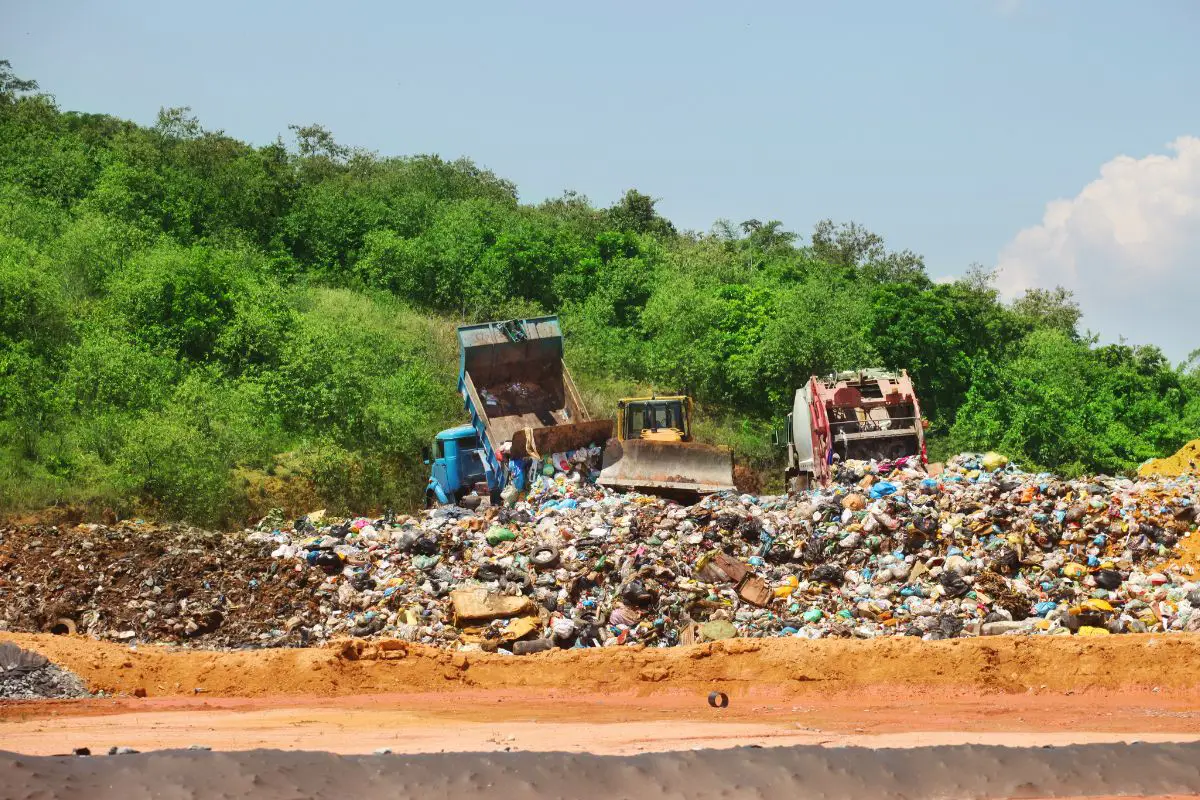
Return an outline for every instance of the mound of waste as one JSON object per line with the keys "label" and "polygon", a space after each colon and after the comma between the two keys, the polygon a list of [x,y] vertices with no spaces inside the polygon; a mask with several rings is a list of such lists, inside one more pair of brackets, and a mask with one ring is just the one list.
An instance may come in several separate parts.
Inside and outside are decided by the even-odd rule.
{"label": "mound of waste", "polygon": [[34,526],[0,529],[0,630],[79,633],[117,641],[187,643],[208,647],[295,643],[299,637],[284,637],[279,621],[298,614],[318,611],[317,592],[326,576],[314,571],[295,572],[270,555],[270,548],[247,540],[245,533],[221,534],[183,526],[126,521],[114,526],[88,524],[71,527]]}
{"label": "mound of waste", "polygon": [[82,681],[73,673],[50,663],[43,655],[22,649],[10,642],[0,642],[0,699],[41,699],[87,697],[88,693]]}
{"label": "mound of waste", "polygon": [[117,528],[82,527],[54,532],[9,531],[0,547],[0,611],[10,629],[46,629],[65,616],[82,632],[123,640],[278,646],[375,635],[455,648],[531,652],[557,647],[633,644],[664,646],[738,636],[869,637],[900,635],[935,639],[990,634],[1099,635],[1128,632],[1200,630],[1200,588],[1189,565],[1168,566],[1178,540],[1195,532],[1200,482],[1192,478],[1141,480],[1105,477],[1071,480],[1025,472],[992,454],[958,456],[934,476],[912,462],[841,463],[835,486],[788,497],[721,494],[687,507],[654,497],[608,492],[578,474],[545,469],[530,477],[524,497],[501,507],[439,508],[416,516],[330,520],[321,511],[288,523],[277,516],[238,536],[132,524]]}

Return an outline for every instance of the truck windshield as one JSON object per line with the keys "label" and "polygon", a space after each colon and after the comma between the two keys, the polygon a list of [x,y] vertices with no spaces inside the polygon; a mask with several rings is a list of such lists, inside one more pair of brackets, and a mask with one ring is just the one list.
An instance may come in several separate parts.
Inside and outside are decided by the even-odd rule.
{"label": "truck windshield", "polygon": [[671,428],[684,432],[684,415],[681,401],[668,401],[670,402],[636,403],[628,405],[626,409],[626,415],[627,435],[633,436],[646,429]]}
{"label": "truck windshield", "polygon": [[[470,435],[453,439],[454,445],[451,452],[460,454],[466,451],[479,449],[479,439],[477,435]],[[434,448],[435,458],[440,459],[446,457],[446,440],[438,438],[434,443]]]}
{"label": "truck windshield", "polygon": [[461,450],[460,459],[460,473],[465,483],[475,483],[485,478],[485,472],[479,449]]}

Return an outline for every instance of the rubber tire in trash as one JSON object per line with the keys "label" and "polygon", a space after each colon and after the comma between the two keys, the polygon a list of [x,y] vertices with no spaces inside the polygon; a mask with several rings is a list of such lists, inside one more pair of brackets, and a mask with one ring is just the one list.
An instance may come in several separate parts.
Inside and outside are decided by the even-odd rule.
{"label": "rubber tire in trash", "polygon": [[544,568],[552,566],[559,560],[559,553],[556,546],[549,544],[543,544],[535,547],[530,556],[530,560],[535,566]]}

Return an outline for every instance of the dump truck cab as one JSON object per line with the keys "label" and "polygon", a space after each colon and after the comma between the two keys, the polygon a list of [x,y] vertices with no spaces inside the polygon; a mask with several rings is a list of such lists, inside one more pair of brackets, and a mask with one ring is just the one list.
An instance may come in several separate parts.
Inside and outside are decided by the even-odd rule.
{"label": "dump truck cab", "polygon": [[485,494],[498,487],[490,485],[488,471],[485,466],[487,455],[481,446],[478,433],[472,425],[463,425],[438,432],[431,448],[427,448],[424,461],[432,467],[426,493],[426,505],[452,503],[473,491]]}

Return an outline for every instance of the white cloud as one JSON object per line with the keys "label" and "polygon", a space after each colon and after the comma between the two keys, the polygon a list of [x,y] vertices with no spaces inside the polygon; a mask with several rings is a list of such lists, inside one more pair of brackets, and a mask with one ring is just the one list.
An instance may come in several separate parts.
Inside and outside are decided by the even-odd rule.
{"label": "white cloud", "polygon": [[1041,224],[1021,230],[999,253],[997,285],[1008,299],[1029,288],[1062,286],[1074,292],[1084,314],[1082,326],[1100,334],[1104,342],[1124,337],[1131,344],[1157,343],[1172,360],[1180,360],[1200,345],[1200,137],[1182,136],[1167,146],[1172,155],[1152,155],[1139,159],[1121,155],[1101,166],[1100,176],[1073,198],[1048,202]]}

